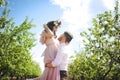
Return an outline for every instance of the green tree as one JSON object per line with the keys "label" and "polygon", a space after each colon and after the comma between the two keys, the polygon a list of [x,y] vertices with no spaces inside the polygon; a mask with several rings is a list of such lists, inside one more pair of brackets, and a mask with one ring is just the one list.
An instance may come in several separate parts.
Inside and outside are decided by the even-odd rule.
{"label": "green tree", "polygon": [[[119,9],[118,8],[119,5],[118,0],[116,2],[116,6],[114,10],[114,12],[108,11],[105,12],[105,13],[97,15],[97,17],[93,19],[93,26],[87,30],[89,30],[88,34],[87,32],[82,32],[81,35],[82,36],[86,38],[83,42],[85,46],[85,51],[80,53],[79,51],[79,53],[76,57],[75,61],[74,61],[70,64],[69,69],[70,76],[74,78],[76,80],[80,80],[84,79],[91,80],[89,79],[98,80],[119,80],[120,78],[120,43],[120,14],[118,12]],[[71,68],[74,67],[76,68]]]}
{"label": "green tree", "polygon": [[0,0],[0,6],[4,5],[5,3],[5,1],[4,0]]}
{"label": "green tree", "polygon": [[[5,80],[9,79],[14,80],[12,79],[22,80],[28,77],[37,76],[41,74],[41,71],[38,64],[34,62],[33,62],[31,54],[30,56],[30,51],[33,46],[35,46],[35,41],[34,34],[31,33],[30,30],[32,28],[36,25],[32,24],[32,21],[28,21],[28,20],[27,16],[26,18],[21,25],[16,25],[14,21],[14,18],[9,18],[9,15],[10,11],[7,6],[9,4],[6,1],[0,0],[0,5],[5,4],[5,6],[4,7],[0,7],[3,11],[0,16],[0,80]],[[2,2],[4,3],[1,3]]]}

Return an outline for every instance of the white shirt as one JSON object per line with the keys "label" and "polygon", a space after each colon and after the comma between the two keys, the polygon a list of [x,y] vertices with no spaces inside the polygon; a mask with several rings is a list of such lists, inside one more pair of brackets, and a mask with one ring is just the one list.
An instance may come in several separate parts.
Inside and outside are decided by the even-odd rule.
{"label": "white shirt", "polygon": [[67,72],[68,60],[68,48],[66,44],[65,43],[61,43],[58,48],[58,51],[56,57],[52,62],[53,67],[60,66],[60,70],[66,70]]}

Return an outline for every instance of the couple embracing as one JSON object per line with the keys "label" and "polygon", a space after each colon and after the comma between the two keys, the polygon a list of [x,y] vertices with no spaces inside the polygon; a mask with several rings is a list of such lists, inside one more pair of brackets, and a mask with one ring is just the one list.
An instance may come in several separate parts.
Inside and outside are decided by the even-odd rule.
{"label": "couple embracing", "polygon": [[69,56],[68,50],[68,46],[72,39],[73,39],[73,35],[69,32],[66,31],[61,34],[59,38],[57,38],[56,33],[56,32],[58,28],[61,24],[61,22],[59,21],[51,21],[46,24],[43,24],[44,29],[41,34],[40,41],[41,43],[46,45],[46,48],[43,53],[42,56],[44,56],[44,60],[45,68],[42,75],[39,79],[33,79],[36,80],[68,80],[67,68],[68,64],[68,54]]}

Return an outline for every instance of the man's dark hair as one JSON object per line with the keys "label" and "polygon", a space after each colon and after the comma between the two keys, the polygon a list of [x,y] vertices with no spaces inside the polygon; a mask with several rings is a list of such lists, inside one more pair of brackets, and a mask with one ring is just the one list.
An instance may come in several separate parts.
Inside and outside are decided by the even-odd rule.
{"label": "man's dark hair", "polygon": [[65,31],[67,32],[64,32],[64,34],[66,38],[66,42],[71,43],[69,42],[73,39],[73,35],[69,32]]}

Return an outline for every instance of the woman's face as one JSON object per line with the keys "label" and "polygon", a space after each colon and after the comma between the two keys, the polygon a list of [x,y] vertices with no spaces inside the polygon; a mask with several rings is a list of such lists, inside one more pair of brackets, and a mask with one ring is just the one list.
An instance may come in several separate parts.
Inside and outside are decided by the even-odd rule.
{"label": "woman's face", "polygon": [[53,28],[53,32],[56,32],[58,28],[58,26],[54,26]]}

